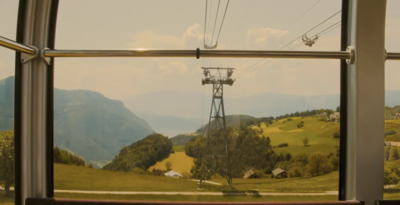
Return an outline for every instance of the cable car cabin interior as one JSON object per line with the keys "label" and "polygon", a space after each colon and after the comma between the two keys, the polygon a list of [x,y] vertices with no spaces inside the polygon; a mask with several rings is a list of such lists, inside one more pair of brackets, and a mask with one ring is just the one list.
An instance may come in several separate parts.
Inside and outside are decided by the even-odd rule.
{"label": "cable car cabin interior", "polygon": [[[16,178],[11,185],[14,195],[12,202],[18,205],[121,204],[316,204],[332,205],[341,204],[400,204],[399,198],[384,198],[385,129],[385,83],[397,76],[385,74],[385,66],[400,60],[400,45],[386,41],[389,34],[400,40],[398,27],[388,34],[387,26],[399,23],[399,18],[387,18],[387,12],[391,9],[398,11],[400,5],[393,0],[344,0],[335,2],[338,10],[323,11],[318,6],[326,2],[318,0],[301,0],[303,6],[291,22],[283,21],[277,31],[265,29],[257,36],[249,30],[247,40],[257,42],[252,46],[229,46],[229,35],[241,32],[234,25],[256,24],[256,20],[242,23],[234,20],[235,16],[245,20],[257,15],[251,9],[268,9],[256,7],[258,3],[274,5],[282,1],[245,1],[241,9],[236,5],[239,1],[220,0],[186,1],[156,1],[158,5],[152,5],[156,22],[170,17],[165,12],[175,13],[182,12],[185,16],[176,17],[183,21],[193,15],[199,17],[192,28],[202,32],[186,32],[184,36],[189,36],[203,44],[180,43],[171,35],[159,40],[157,34],[146,32],[131,36],[132,44],[111,44],[121,36],[106,38],[101,36],[106,30],[113,31],[117,26],[151,28],[153,20],[145,15],[141,1],[131,1],[128,6],[102,10],[104,1],[22,0],[18,1],[0,0],[1,23],[14,25],[14,29],[4,26],[0,30],[0,50],[4,57],[0,57],[1,80],[10,75],[16,76],[12,95],[0,95],[0,102],[12,100],[15,164],[11,169]],[[337,155],[340,162],[335,175],[335,190],[331,198],[316,198],[310,201],[303,197],[294,198],[283,191],[275,196],[256,188],[237,188],[242,179],[235,177],[234,168],[240,163],[233,163],[234,151],[228,151],[228,143],[222,139],[216,141],[208,134],[205,149],[211,157],[205,157],[199,166],[200,185],[204,185],[204,190],[200,190],[194,185],[192,190],[178,192],[179,197],[170,199],[162,193],[167,187],[158,189],[158,194],[142,191],[149,198],[113,198],[114,194],[106,194],[98,198],[80,193],[76,199],[73,195],[58,195],[61,190],[71,190],[75,187],[58,187],[58,171],[69,168],[54,164],[54,146],[59,142],[55,135],[59,133],[57,121],[59,117],[57,103],[67,101],[57,97],[58,83],[63,81],[65,90],[79,89],[76,85],[80,79],[78,72],[85,72],[89,76],[103,71],[105,78],[84,80],[88,89],[95,85],[109,85],[108,94],[113,99],[122,99],[117,90],[136,90],[140,95],[141,89],[151,89],[154,84],[161,83],[171,73],[177,76],[168,82],[178,81],[185,88],[189,83],[180,78],[179,72],[185,72],[185,67],[179,61],[193,61],[199,74],[196,84],[208,91],[213,87],[211,114],[208,103],[203,110],[209,125],[223,118],[220,129],[226,130],[225,112],[229,114],[229,99],[230,89],[240,89],[242,77],[253,69],[256,77],[263,77],[261,64],[272,62],[291,62],[295,59],[305,59],[309,62],[333,62],[337,75],[335,80],[340,119],[335,125],[340,139],[335,139],[338,145]],[[111,86],[115,82],[133,81],[128,73],[133,66],[126,66],[120,73],[104,66],[111,63],[110,58],[114,61],[143,62],[156,64],[164,59],[178,59],[167,67],[160,73],[150,69],[138,70],[134,78],[138,82],[147,81],[147,86],[130,87],[128,83],[121,87]],[[214,181],[227,189],[217,188],[219,192],[208,188],[207,180],[201,167],[214,159],[229,163],[222,165],[220,177]],[[303,32],[291,42],[276,49],[261,44],[269,32],[274,32],[275,41],[289,33],[293,26],[299,26]],[[337,34],[335,47],[318,47],[334,28]],[[90,70],[73,69],[78,59],[84,59],[83,65],[94,63],[97,67]],[[210,191],[221,195],[220,201],[204,200],[194,201],[206,196]],[[211,64],[216,59],[242,60],[243,64]],[[167,33],[174,31],[173,20],[157,25]],[[321,13],[312,17],[315,21],[308,25],[300,20],[313,11]],[[223,144],[222,155],[211,155],[217,148],[210,147],[213,142]],[[7,57],[13,61],[12,72],[6,73],[3,65]],[[258,197],[241,198],[237,196],[229,197],[226,193],[245,194],[258,193]],[[68,72],[57,73],[65,61],[72,61]],[[119,173],[122,182],[130,183],[128,175],[130,170]],[[78,25],[88,19],[93,20],[80,29],[62,25]],[[285,121],[288,125],[290,120],[302,120],[304,124],[294,129],[307,125],[306,118],[294,117]],[[313,148],[311,135],[303,141],[305,147]],[[294,185],[297,191],[307,195],[306,187]],[[197,7],[198,15],[186,9],[192,4]],[[318,187],[326,182],[311,181],[310,187]],[[272,75],[269,83],[282,83],[277,77]],[[329,77],[323,83],[312,86],[316,88],[330,84]],[[163,42],[161,49],[152,49],[157,41]],[[124,13],[137,14],[138,18],[124,17]],[[198,198],[184,199],[189,191]],[[131,182],[148,179],[147,173]],[[108,1],[113,5],[128,3],[124,1]],[[128,22],[122,20],[109,23],[116,15]],[[129,191],[116,189],[107,190],[108,185],[99,191]],[[152,83],[143,77],[152,72]],[[282,122],[275,118],[266,127]],[[256,16],[257,20],[266,21],[268,17]],[[95,18],[89,14],[96,12],[103,13]],[[4,193],[5,183],[3,177],[0,181]],[[150,49],[140,48],[144,41]],[[164,8],[165,2],[170,2],[172,7]],[[265,77],[275,69],[266,69]],[[86,121],[96,121],[100,114]],[[224,83],[226,87],[224,96],[221,91]],[[284,12],[286,7],[281,6],[277,10]],[[98,96],[89,92],[81,95]],[[175,165],[170,164],[168,169],[175,169]],[[261,139],[270,142],[270,136]],[[96,42],[86,47],[88,41]],[[237,12],[247,10],[246,15]],[[156,182],[162,184],[165,177]],[[62,38],[71,40],[61,43]],[[302,87],[300,83],[291,88]],[[388,7],[396,3],[397,8]],[[272,146],[275,139],[271,134]],[[334,17],[340,20],[332,23]],[[96,151],[88,146],[86,150]],[[280,18],[272,18],[278,23]],[[79,177],[72,175],[71,180]],[[113,34],[123,33],[117,30]],[[90,109],[96,106],[90,106],[84,109]],[[84,192],[91,188],[82,188]],[[11,4],[16,6],[9,10]],[[250,68],[244,71],[242,67]]]}

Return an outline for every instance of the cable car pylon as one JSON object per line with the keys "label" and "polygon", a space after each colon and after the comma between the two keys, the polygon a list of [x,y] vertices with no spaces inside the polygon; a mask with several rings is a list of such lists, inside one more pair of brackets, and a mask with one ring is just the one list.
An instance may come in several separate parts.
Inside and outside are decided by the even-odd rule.
{"label": "cable car pylon", "polygon": [[[210,113],[208,126],[205,128],[206,142],[204,153],[202,160],[202,164],[199,188],[202,189],[204,178],[205,180],[205,172],[208,168],[206,164],[213,164],[217,163],[219,158],[225,159],[226,163],[226,173],[228,177],[227,182],[233,191],[232,179],[232,175],[230,162],[229,143],[229,137],[227,131],[223,98],[223,86],[228,85],[232,86],[235,80],[231,78],[234,68],[206,67],[202,67],[205,78],[201,80],[203,85],[210,84],[213,86],[213,92]],[[224,143],[224,149],[217,149],[221,147],[221,142]],[[208,163],[204,161],[208,159]]]}

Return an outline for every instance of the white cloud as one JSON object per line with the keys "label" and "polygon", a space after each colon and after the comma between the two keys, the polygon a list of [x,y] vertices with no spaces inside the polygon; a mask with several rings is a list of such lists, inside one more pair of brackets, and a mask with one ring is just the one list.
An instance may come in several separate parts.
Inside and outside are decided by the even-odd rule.
{"label": "white cloud", "polygon": [[133,40],[128,43],[128,46],[133,49],[140,48],[162,49],[181,48],[183,47],[183,43],[182,38],[172,35],[164,35],[155,33],[151,31],[142,31],[144,32],[139,32],[132,35],[131,38]]}
{"label": "white cloud", "polygon": [[162,72],[164,74],[181,74],[179,75],[186,74],[188,71],[187,65],[184,61],[180,60],[171,60],[166,62],[165,60],[159,60],[158,63],[158,67]]}
{"label": "white cloud", "polygon": [[200,27],[200,24],[196,24],[198,23],[195,24],[191,26],[184,32],[183,37],[184,44],[186,48],[193,49],[199,47],[202,43],[203,38],[204,36],[203,32]]}
{"label": "white cloud", "polygon": [[286,35],[288,32],[287,30],[283,30],[271,28],[261,27],[259,28],[253,28],[248,30],[247,33],[247,42],[248,46],[264,47],[272,43],[270,40],[273,39]]}
{"label": "white cloud", "polygon": [[129,47],[133,49],[140,48],[165,49],[194,49],[200,45],[202,41],[203,37],[202,31],[199,24],[196,23],[186,29],[181,36],[177,35],[165,34],[156,33],[152,31],[143,31],[135,33],[131,35],[131,41],[127,43]]}

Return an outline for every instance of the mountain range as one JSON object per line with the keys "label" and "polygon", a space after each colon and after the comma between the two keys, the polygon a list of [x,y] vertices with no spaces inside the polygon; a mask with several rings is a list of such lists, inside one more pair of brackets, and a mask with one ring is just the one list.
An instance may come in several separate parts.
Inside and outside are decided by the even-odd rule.
{"label": "mountain range", "polygon": [[[155,131],[171,137],[180,134],[193,132],[208,123],[211,104],[211,94],[180,90],[169,90],[157,92],[153,92],[138,96],[129,97],[123,101],[114,100],[104,97],[101,93],[84,90],[68,90],[54,89],[55,100],[54,123],[54,141],[56,146],[66,149],[82,157],[87,161],[100,166],[113,159],[118,153],[121,148],[141,139]],[[335,109],[339,104],[339,95],[324,95],[312,96],[290,95],[271,93],[262,93],[255,95],[234,98],[224,95],[225,115],[247,115],[255,117],[274,117],[295,112],[322,108],[327,109]],[[0,80],[0,131],[13,129],[14,121],[14,76]],[[386,91],[386,105],[392,107],[400,104],[400,91]]]}
{"label": "mountain range", "polygon": [[[211,104],[211,93],[207,94],[184,90],[164,90],[166,91],[152,92],[136,96],[131,96],[125,99],[124,102],[128,108],[151,124],[153,129],[158,132],[171,136],[194,131],[200,127],[208,123]],[[224,96],[224,109],[226,115],[248,115],[256,117],[275,117],[291,113],[322,108],[336,110],[340,103],[340,94],[326,95],[305,96],[299,95],[291,95],[276,93],[265,92],[254,95],[233,98],[229,96]],[[391,91],[387,90],[385,93],[385,105],[392,107],[400,104],[400,90],[395,90]]]}
{"label": "mountain range", "polygon": [[[147,122],[133,114],[129,109],[124,106],[123,102],[109,99],[96,92],[84,90],[68,90],[54,89],[54,145],[66,149],[82,157],[88,162],[96,166],[101,166],[110,161],[117,155],[121,148],[141,139],[154,132]],[[0,81],[0,130],[8,130],[13,129],[14,113],[13,103],[14,89],[14,77],[10,77]]]}

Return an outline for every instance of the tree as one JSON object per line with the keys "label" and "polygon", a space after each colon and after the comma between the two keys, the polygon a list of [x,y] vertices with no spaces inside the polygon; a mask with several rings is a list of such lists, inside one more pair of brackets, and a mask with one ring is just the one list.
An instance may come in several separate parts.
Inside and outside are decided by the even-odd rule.
{"label": "tree", "polygon": [[15,164],[14,143],[14,131],[2,131],[4,132],[0,132],[0,181],[3,181],[6,194],[7,195],[9,195],[10,187],[14,184],[15,176]]}
{"label": "tree", "polygon": [[391,150],[389,158],[389,162],[390,161],[398,160],[400,158],[399,155],[397,147],[392,147]]}
{"label": "tree", "polygon": [[[232,177],[242,177],[245,172],[250,169],[257,170],[261,170],[264,172],[270,172],[274,166],[275,153],[272,149],[271,143],[269,137],[262,136],[255,130],[249,127],[239,130],[229,127],[225,130],[214,130],[209,133],[208,145],[206,148],[206,137],[194,139],[185,146],[185,150],[187,154],[195,157],[193,166],[191,172],[193,177],[206,179],[217,173],[222,176],[227,176],[228,163],[230,167]],[[227,150],[229,151],[229,163],[224,156]],[[291,156],[286,154],[286,158],[291,158]],[[282,153],[282,160],[285,158]],[[228,141],[228,147],[226,145]]]}
{"label": "tree", "polygon": [[311,176],[317,176],[328,173],[332,170],[332,167],[329,163],[329,161],[326,155],[320,152],[315,152],[308,157],[308,171]]}
{"label": "tree", "polygon": [[384,185],[397,184],[399,181],[399,177],[397,175],[390,166],[385,163],[384,168]]}
{"label": "tree", "polygon": [[55,146],[53,153],[53,162],[56,163],[69,164],[73,164],[79,166],[83,166],[85,165],[85,161],[80,157],[74,154],[60,148],[56,147]]}
{"label": "tree", "polygon": [[301,122],[297,124],[297,128],[299,128],[299,129],[303,127],[304,127],[304,121],[301,121]]}
{"label": "tree", "polygon": [[306,148],[309,144],[309,140],[306,136],[303,140],[303,144]]}
{"label": "tree", "polygon": [[133,143],[132,144],[121,149],[119,154],[115,158],[113,161],[106,165],[103,169],[108,170],[122,171],[129,172],[141,173],[145,171],[157,162],[162,160],[168,157],[173,150],[171,140],[166,136],[157,133],[153,133],[143,139]]}
{"label": "tree", "polygon": [[167,161],[165,167],[166,165],[166,170],[168,171],[172,170],[172,163],[169,161]]}

